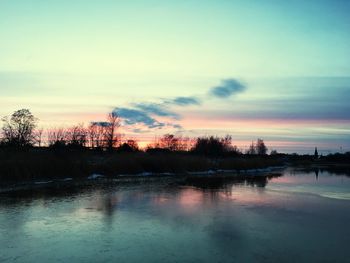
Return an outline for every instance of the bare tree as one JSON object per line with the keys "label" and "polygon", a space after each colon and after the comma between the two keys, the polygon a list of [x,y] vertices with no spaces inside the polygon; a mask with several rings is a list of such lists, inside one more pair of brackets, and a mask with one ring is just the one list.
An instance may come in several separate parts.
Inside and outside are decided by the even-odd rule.
{"label": "bare tree", "polygon": [[88,133],[88,138],[90,147],[93,148],[98,148],[102,149],[105,145],[104,140],[105,140],[106,126],[110,125],[106,122],[92,122],[88,128],[87,135]]}
{"label": "bare tree", "polygon": [[68,129],[67,134],[67,141],[69,146],[79,147],[83,147],[86,145],[87,139],[87,132],[83,124],[79,124]]}
{"label": "bare tree", "polygon": [[257,154],[256,149],[256,147],[253,141],[252,140],[251,146],[250,144],[248,151],[247,149],[246,154],[250,155],[254,155]]}
{"label": "bare tree", "polygon": [[42,143],[42,137],[44,129],[43,128],[39,128],[39,130],[38,128],[35,134],[35,139],[36,143],[38,146],[39,147],[43,146],[41,145]]}
{"label": "bare tree", "polygon": [[234,145],[230,148],[230,152],[231,152],[238,155],[243,153],[241,151],[236,145]]}
{"label": "bare tree", "polygon": [[98,137],[97,139],[98,134],[98,130],[99,126],[95,123],[91,123],[88,128],[88,135],[89,145],[92,149],[93,148],[97,147],[97,143]]}
{"label": "bare tree", "polygon": [[268,150],[263,140],[259,138],[257,141],[256,146],[256,154],[261,155],[265,155],[267,154],[267,150]]}
{"label": "bare tree", "polygon": [[277,150],[271,150],[270,155],[278,155],[279,154]]}
{"label": "bare tree", "polygon": [[165,134],[160,140],[160,147],[164,149],[170,150],[171,151],[175,151],[179,149],[179,138],[176,137],[172,134]]}
{"label": "bare tree", "polygon": [[111,150],[117,145],[119,137],[118,138],[117,130],[120,126],[120,119],[116,112],[112,111],[114,112],[109,113],[107,117],[107,124],[105,128],[105,135],[104,133],[106,148],[109,150]]}
{"label": "bare tree", "polygon": [[127,140],[118,147],[118,151],[123,152],[137,152],[139,151],[139,147],[137,141],[133,139],[129,139]]}
{"label": "bare tree", "polygon": [[178,150],[183,151],[188,151],[192,148],[194,144],[194,140],[189,138],[190,137],[185,137],[179,136],[178,139]]}
{"label": "bare tree", "polygon": [[231,151],[232,147],[232,136],[230,135],[226,135],[225,137],[221,139],[221,143],[222,143],[224,147],[224,151],[228,152]]}
{"label": "bare tree", "polygon": [[20,147],[33,145],[35,142],[35,137],[34,130],[36,126],[37,120],[33,115],[28,109],[22,109],[16,111],[12,114],[10,118],[6,117],[2,118],[3,124],[2,131],[4,143],[9,145],[18,146]]}
{"label": "bare tree", "polygon": [[54,147],[61,146],[65,146],[67,143],[67,131],[63,128],[60,128],[56,129],[48,130],[47,135],[48,133],[48,142],[49,146],[56,146]]}

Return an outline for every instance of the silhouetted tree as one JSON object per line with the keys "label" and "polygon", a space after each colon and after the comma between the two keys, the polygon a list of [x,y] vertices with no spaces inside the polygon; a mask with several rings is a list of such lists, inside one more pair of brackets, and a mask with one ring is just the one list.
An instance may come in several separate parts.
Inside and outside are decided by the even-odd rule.
{"label": "silhouetted tree", "polygon": [[139,151],[139,147],[137,143],[137,141],[133,140],[130,139],[123,143],[118,147],[118,151],[123,152],[135,152]]}
{"label": "silhouetted tree", "polygon": [[111,150],[117,145],[118,141],[118,137],[117,130],[120,126],[120,119],[116,112],[112,111],[114,112],[109,113],[107,117],[107,121],[108,125],[107,124],[105,128],[105,132],[104,136],[105,138],[106,148],[109,150]]}
{"label": "silhouetted tree", "polygon": [[235,145],[231,147],[230,148],[230,152],[233,154],[238,155],[242,154],[241,150]]}
{"label": "silhouetted tree", "polygon": [[68,129],[66,135],[66,141],[67,145],[76,148],[80,148],[85,147],[87,140],[87,132],[83,125],[84,124],[79,124]]}
{"label": "silhouetted tree", "polygon": [[270,153],[270,155],[278,155],[278,154],[277,150],[272,150]]}
{"label": "silhouetted tree", "polygon": [[265,155],[267,154],[267,150],[268,150],[263,140],[259,138],[257,141],[256,146],[256,154],[261,155]]}
{"label": "silhouetted tree", "polygon": [[253,141],[246,152],[246,154],[250,155],[254,155],[258,153],[256,151],[256,147],[254,143]]}
{"label": "silhouetted tree", "polygon": [[195,143],[195,140],[188,137],[184,137],[171,134],[166,134],[159,138],[155,138],[154,142],[147,145],[146,150],[149,152],[159,152],[178,151],[188,151],[192,149]]}
{"label": "silhouetted tree", "polygon": [[183,151],[188,151],[193,148],[195,141],[195,140],[188,137],[178,137],[179,139],[178,150]]}
{"label": "silhouetted tree", "polygon": [[34,130],[36,126],[37,119],[33,115],[28,109],[23,109],[15,111],[10,118],[6,117],[2,118],[3,124],[2,131],[3,137],[3,141],[6,145],[10,145],[18,147],[31,146],[35,143],[35,137]]}
{"label": "silhouetted tree", "polygon": [[179,138],[176,137],[172,134],[166,134],[160,139],[159,146],[160,144],[160,148],[167,149],[171,151],[175,151],[179,150]]}
{"label": "silhouetted tree", "polygon": [[88,138],[90,143],[90,147],[93,148],[97,148],[102,149],[104,146],[104,144],[105,128],[108,124],[109,123],[103,122],[104,123],[98,122],[92,122],[88,128]]}
{"label": "silhouetted tree", "polygon": [[220,140],[223,145],[225,151],[231,151],[232,149],[232,136],[230,135],[226,135],[224,138],[220,139]]}
{"label": "silhouetted tree", "polygon": [[43,146],[41,145],[42,143],[42,137],[44,129],[42,128],[38,129],[37,130],[35,133],[35,142],[38,146],[39,147]]}
{"label": "silhouetted tree", "polygon": [[57,128],[59,129],[54,129],[48,130],[47,135],[48,133],[48,141],[49,147],[58,148],[60,148],[66,146],[68,138],[67,134],[68,132],[63,128]]}
{"label": "silhouetted tree", "polygon": [[92,122],[88,128],[87,133],[87,138],[89,139],[89,143],[91,148],[96,148],[112,150],[115,146],[116,147],[119,141],[119,136],[117,131],[120,126],[120,117],[114,112],[110,112],[107,117],[107,121],[97,122]]}
{"label": "silhouetted tree", "polygon": [[222,138],[211,136],[209,137],[201,137],[197,138],[197,140],[194,146],[193,151],[194,152],[207,155],[218,156],[224,154],[224,153],[229,151],[231,146],[231,140],[232,140],[230,136],[225,136],[227,137]]}

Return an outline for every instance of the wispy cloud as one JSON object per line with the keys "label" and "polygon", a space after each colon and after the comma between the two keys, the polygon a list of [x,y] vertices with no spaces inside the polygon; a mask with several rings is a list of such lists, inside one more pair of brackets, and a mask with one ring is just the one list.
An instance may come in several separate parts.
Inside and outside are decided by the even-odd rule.
{"label": "wispy cloud", "polygon": [[[134,125],[139,124],[144,125],[149,128],[152,129],[156,128],[160,129],[164,127],[172,127],[178,129],[182,127],[178,124],[176,124],[158,121],[147,112],[141,110],[130,108],[116,108],[112,111],[115,113],[122,119],[125,125]],[[141,130],[134,129],[135,133],[136,132]]]}
{"label": "wispy cloud", "polygon": [[136,103],[138,104],[133,104],[134,107],[141,110],[146,113],[155,115],[156,116],[167,117],[171,117],[176,119],[179,118],[179,115],[172,111],[168,109],[166,104],[162,103]]}
{"label": "wispy cloud", "polygon": [[[161,129],[167,127],[171,127],[177,129],[182,129],[181,125],[172,122],[175,120],[180,120],[181,116],[177,113],[175,111],[177,107],[184,107],[196,105],[201,105],[203,101],[209,97],[205,96],[179,96],[171,98],[162,99],[158,102],[140,102],[131,104],[130,107],[116,108],[114,111],[123,119],[124,125],[130,125],[130,126],[139,124],[144,125],[150,129],[155,129],[153,128]],[[222,81],[222,85],[210,89],[209,92],[210,96],[214,96],[221,99],[229,97],[236,93],[243,92],[247,87],[235,79],[227,79]],[[170,122],[159,121],[158,117],[171,118]],[[134,129],[134,132],[141,132],[141,129]]]}
{"label": "wispy cloud", "polygon": [[212,96],[216,97],[221,99],[230,97],[231,96],[244,91],[246,90],[246,86],[242,83],[235,79],[224,79],[226,80],[222,80],[222,82],[220,86],[213,87],[209,92]]}
{"label": "wispy cloud", "polygon": [[[146,126],[151,129],[156,128],[160,129],[166,127],[171,127],[175,129],[182,129],[181,125],[176,123],[164,122],[157,120],[157,117],[167,117],[172,119],[177,120],[181,119],[181,116],[173,110],[172,111],[171,107],[176,106],[181,106],[200,105],[200,99],[193,96],[189,97],[182,96],[169,99],[164,99],[157,103],[142,102],[138,103],[131,104],[131,107],[117,108],[114,110],[123,120],[125,125],[132,125],[141,124]],[[134,129],[134,132],[142,132],[142,130],[138,129]]]}
{"label": "wispy cloud", "polygon": [[109,122],[101,121],[97,121],[99,122],[91,122],[91,125],[105,127],[107,127],[111,125]]}
{"label": "wispy cloud", "polygon": [[167,101],[167,103],[181,106],[198,105],[200,105],[200,99],[194,96],[189,96],[191,97],[177,97],[171,100]]}
{"label": "wispy cloud", "polygon": [[150,116],[145,112],[144,111],[130,108],[115,108],[114,111],[116,113],[121,117],[126,125],[144,124],[145,125],[149,128],[160,128],[165,126],[165,124],[161,122],[159,122],[155,119]]}

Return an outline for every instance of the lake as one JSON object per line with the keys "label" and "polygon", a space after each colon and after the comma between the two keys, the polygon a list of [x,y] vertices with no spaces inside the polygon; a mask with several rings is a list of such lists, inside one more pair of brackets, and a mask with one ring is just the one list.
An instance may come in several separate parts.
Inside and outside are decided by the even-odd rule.
{"label": "lake", "polygon": [[0,195],[0,262],[211,262],[350,262],[350,177],[343,174],[334,174],[322,170],[309,171],[285,169],[281,176],[231,180],[213,184],[196,180],[179,183],[169,178],[162,178],[133,183],[101,182],[85,187],[70,187],[31,191],[26,191]]}

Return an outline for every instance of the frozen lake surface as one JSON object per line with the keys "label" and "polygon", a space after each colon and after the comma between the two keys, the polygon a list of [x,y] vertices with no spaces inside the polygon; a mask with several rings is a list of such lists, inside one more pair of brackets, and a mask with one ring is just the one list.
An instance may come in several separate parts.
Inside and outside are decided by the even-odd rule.
{"label": "frozen lake surface", "polygon": [[121,184],[101,183],[92,187],[71,187],[61,189],[31,192],[26,191],[0,195],[0,262],[350,262],[350,176],[319,171],[306,172],[286,169],[280,177],[245,180],[236,180],[221,184],[191,183],[180,184],[167,179],[160,179],[152,182]]}

